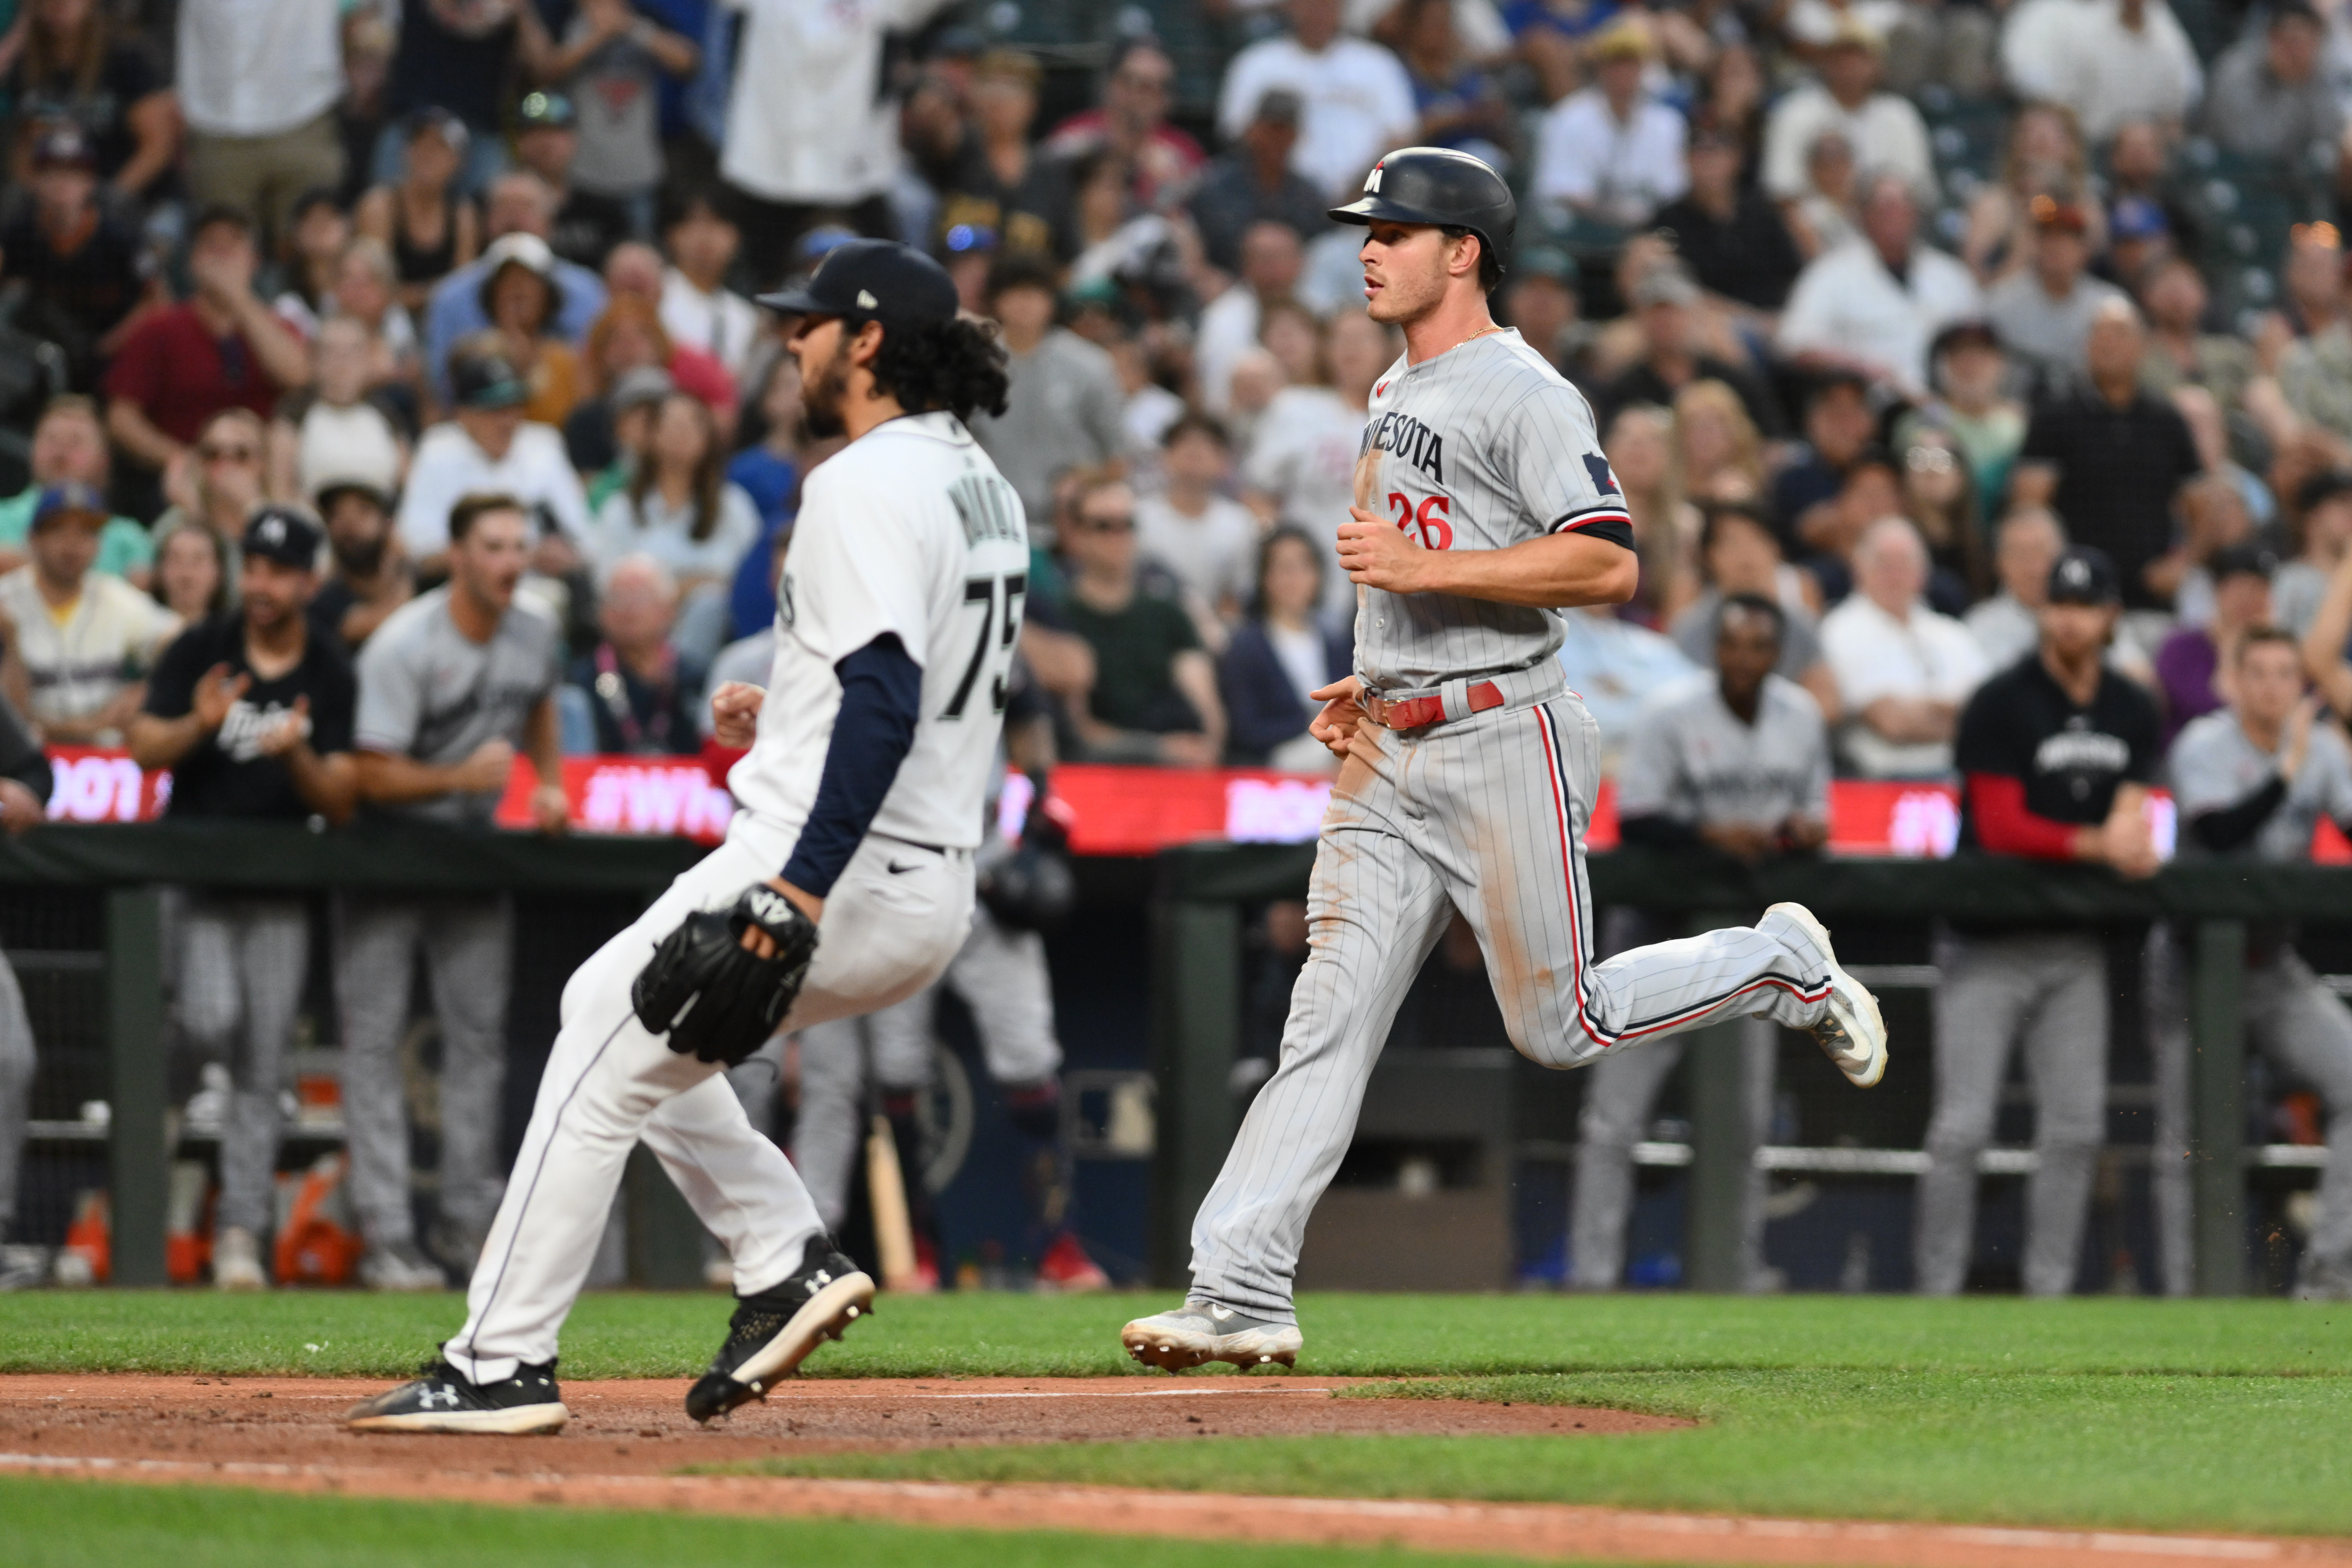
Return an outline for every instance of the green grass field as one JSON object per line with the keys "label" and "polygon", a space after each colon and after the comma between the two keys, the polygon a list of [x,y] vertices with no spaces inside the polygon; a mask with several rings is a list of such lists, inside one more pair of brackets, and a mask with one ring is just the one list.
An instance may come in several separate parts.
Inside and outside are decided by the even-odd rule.
{"label": "green grass field", "polygon": [[[950,1568],[966,1563],[993,1568],[1099,1568],[1106,1556],[1102,1537],[1076,1534],[955,1531],[820,1521],[770,1522],[667,1513],[566,1512],[297,1497],[229,1489],[147,1489],[0,1479],[0,1510],[11,1568],[80,1568],[163,1562],[181,1568],[643,1568],[646,1564],[836,1564],[843,1568]],[[1497,1564],[1496,1559],[1213,1542],[1124,1540],[1117,1544],[1119,1568],[1381,1568]]]}
{"label": "green grass field", "polygon": [[[1339,1496],[1430,1496],[1873,1518],[2352,1534],[2352,1309],[2283,1302],[1705,1297],[1659,1294],[1601,1298],[1330,1296],[1306,1300],[1303,1373],[1443,1375],[1436,1394],[1607,1405],[1699,1418],[1693,1430],[1597,1439],[1360,1437],[977,1448],[772,1461],[786,1473],[988,1480],[1047,1479]],[[0,1371],[152,1371],[396,1376],[407,1373],[459,1319],[457,1300],[284,1293],[260,1298],[98,1292],[0,1297]],[[811,1367],[825,1376],[1102,1373],[1131,1370],[1116,1342],[1119,1322],[1159,1298],[948,1297],[884,1300],[880,1315]],[[700,1368],[720,1331],[726,1301],[716,1296],[610,1295],[585,1299],[565,1331],[565,1377],[686,1375]]]}

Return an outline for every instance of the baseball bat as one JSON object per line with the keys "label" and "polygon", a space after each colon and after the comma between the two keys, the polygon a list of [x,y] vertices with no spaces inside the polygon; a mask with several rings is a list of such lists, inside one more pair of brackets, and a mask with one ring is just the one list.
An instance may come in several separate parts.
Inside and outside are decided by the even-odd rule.
{"label": "baseball bat", "polygon": [[888,1118],[877,1113],[871,1120],[866,1149],[869,1203],[884,1289],[913,1289],[917,1277],[916,1254],[904,1173]]}

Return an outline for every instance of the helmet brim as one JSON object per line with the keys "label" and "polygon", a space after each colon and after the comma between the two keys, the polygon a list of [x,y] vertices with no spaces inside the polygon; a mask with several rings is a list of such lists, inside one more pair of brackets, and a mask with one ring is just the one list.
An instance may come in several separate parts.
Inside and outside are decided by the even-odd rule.
{"label": "helmet brim", "polygon": [[1431,226],[1449,226],[1448,222],[1420,209],[1410,207],[1376,194],[1368,194],[1350,203],[1327,210],[1327,216],[1333,221],[1364,226],[1377,221]]}

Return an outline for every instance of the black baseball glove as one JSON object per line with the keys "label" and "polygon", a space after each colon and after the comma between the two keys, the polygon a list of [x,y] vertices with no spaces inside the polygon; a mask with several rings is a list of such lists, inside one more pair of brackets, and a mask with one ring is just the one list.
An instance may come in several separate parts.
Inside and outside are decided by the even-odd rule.
{"label": "black baseball glove", "polygon": [[1011,931],[1051,931],[1060,927],[1076,903],[1076,888],[1067,852],[1068,834],[1048,809],[1049,794],[1043,771],[1032,771],[1033,796],[1017,845],[1007,847],[994,840],[982,850],[975,893],[999,923]]}
{"label": "black baseball glove", "polygon": [[[691,913],[661,944],[632,986],[633,1009],[648,1032],[666,1036],[671,1051],[734,1067],[752,1055],[775,1033],[800,992],[818,943],[818,928],[782,893],[762,883],[746,889],[731,910]],[[742,933],[756,926],[776,944],[773,956],[763,958],[741,946]]]}

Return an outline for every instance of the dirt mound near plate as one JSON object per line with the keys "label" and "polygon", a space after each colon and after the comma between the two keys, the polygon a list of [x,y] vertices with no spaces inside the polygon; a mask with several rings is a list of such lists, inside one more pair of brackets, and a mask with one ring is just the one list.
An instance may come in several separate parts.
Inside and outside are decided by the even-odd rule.
{"label": "dirt mound near plate", "polygon": [[348,1405],[385,1385],[382,1382],[171,1376],[0,1376],[0,1452],[52,1457],[422,1467],[457,1473],[640,1474],[790,1453],[986,1444],[1131,1440],[1198,1436],[1420,1434],[1580,1436],[1663,1430],[1687,1423],[1611,1410],[1423,1398],[1339,1398],[1337,1391],[1374,1380],[1283,1377],[906,1380],[812,1379],[790,1383],[706,1429],[684,1415],[685,1379],[567,1383],[563,1393],[573,1419],[560,1437],[521,1440],[345,1434],[338,1424]]}

